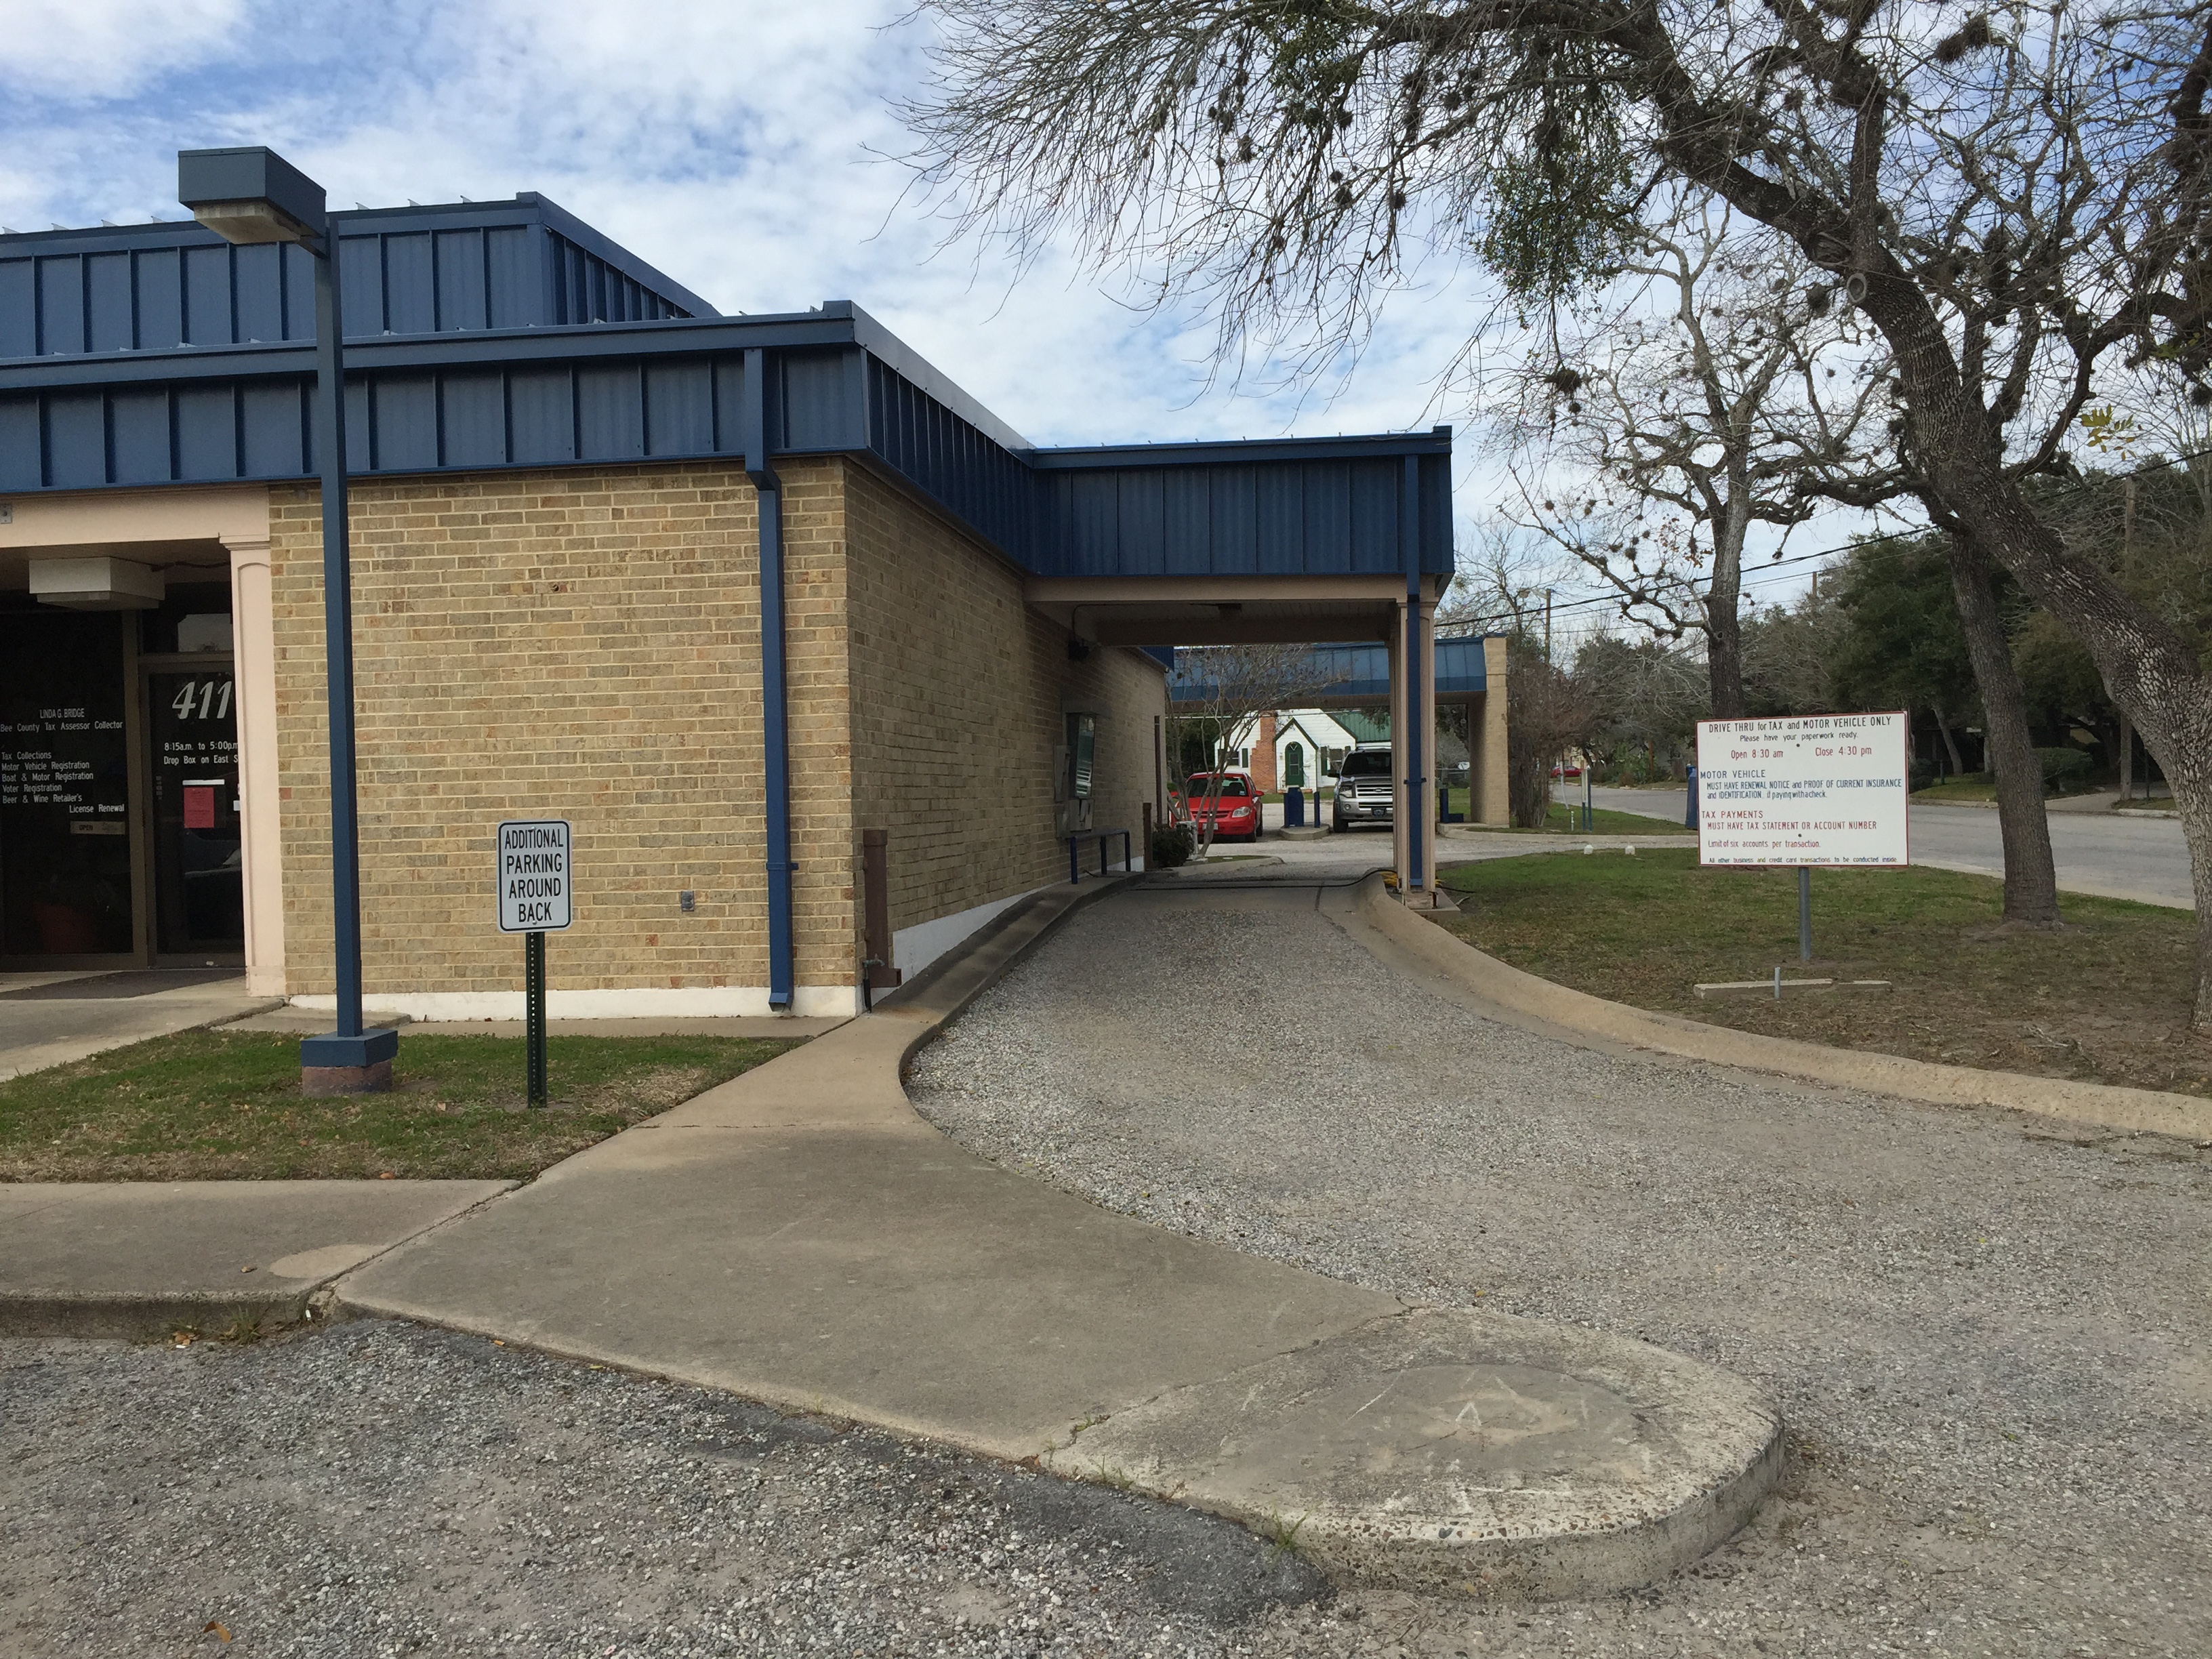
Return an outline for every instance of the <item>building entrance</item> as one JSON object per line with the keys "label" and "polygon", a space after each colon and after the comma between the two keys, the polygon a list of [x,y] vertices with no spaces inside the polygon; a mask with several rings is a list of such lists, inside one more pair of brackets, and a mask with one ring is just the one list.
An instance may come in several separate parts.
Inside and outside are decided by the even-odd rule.
{"label": "building entrance", "polygon": [[123,620],[112,614],[76,614],[48,609],[0,616],[0,953],[11,959],[136,958],[129,696]]}
{"label": "building entrance", "polygon": [[151,755],[152,858],[157,955],[184,954],[204,959],[207,953],[243,951],[242,843],[234,678],[227,661],[220,667],[148,672],[145,677]]}
{"label": "building entrance", "polygon": [[243,962],[243,869],[236,702],[227,586],[175,589],[160,609],[144,612],[76,612],[48,606],[0,610],[0,965],[14,968],[81,968]]}

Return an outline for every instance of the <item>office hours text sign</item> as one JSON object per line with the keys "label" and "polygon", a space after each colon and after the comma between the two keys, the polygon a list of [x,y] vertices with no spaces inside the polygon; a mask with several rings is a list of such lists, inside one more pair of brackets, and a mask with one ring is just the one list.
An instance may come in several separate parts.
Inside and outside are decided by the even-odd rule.
{"label": "office hours text sign", "polygon": [[536,933],[564,930],[571,927],[573,890],[569,823],[561,820],[501,822],[497,831],[498,926],[502,932]]}
{"label": "office hours text sign", "polygon": [[1698,848],[1702,865],[1903,866],[1908,862],[1907,799],[1908,715],[1900,712],[1698,722]]}

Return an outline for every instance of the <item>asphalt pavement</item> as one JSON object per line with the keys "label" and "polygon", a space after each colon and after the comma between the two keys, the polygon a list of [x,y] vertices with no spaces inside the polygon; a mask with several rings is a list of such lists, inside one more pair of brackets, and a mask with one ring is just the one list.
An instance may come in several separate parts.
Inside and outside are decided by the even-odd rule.
{"label": "asphalt pavement", "polygon": [[[2063,890],[2185,908],[2195,908],[2189,858],[2179,820],[2100,811],[2071,811],[2055,803],[2049,817],[2058,884]],[[2003,862],[1998,815],[1993,809],[1954,805],[1915,805],[1910,809],[1909,834],[1912,864],[2002,877]],[[1594,804],[1603,809],[1683,821],[1686,805],[1684,791],[1597,787]],[[1583,795],[1571,784],[1554,796],[1563,802],[1578,802]]]}

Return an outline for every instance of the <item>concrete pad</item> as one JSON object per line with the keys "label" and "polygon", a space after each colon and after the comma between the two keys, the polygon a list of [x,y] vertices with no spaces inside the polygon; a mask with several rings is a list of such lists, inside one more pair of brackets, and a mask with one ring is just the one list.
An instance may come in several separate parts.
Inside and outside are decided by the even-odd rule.
{"label": "concrete pad", "polygon": [[339,1274],[513,1187],[507,1182],[229,1181],[194,1182],[0,1183],[0,1334],[155,1338],[181,1325],[213,1333],[243,1317],[268,1325],[297,1319],[312,1295]]}
{"label": "concrete pad", "polygon": [[[281,1006],[281,999],[249,995],[242,973],[217,981],[183,983],[172,989],[145,991],[146,981],[161,970],[117,976],[125,994],[15,995],[0,1000],[0,1079],[32,1073],[155,1037],[222,1024]],[[101,976],[56,976],[41,985],[13,987],[20,992],[99,990]],[[178,975],[187,981],[198,980],[196,969]]]}
{"label": "concrete pad", "polygon": [[1103,1478],[1218,1513],[1293,1543],[1339,1578],[1522,1600],[1608,1595],[1650,1583],[1695,1561],[1739,1528],[1778,1475],[1784,1452],[1782,1420],[1741,1377],[1649,1345],[1600,1332],[1476,1310],[1427,1309],[1393,1316],[1212,1382],[1176,1390],[1110,1418],[1045,1461],[1057,1471]]}

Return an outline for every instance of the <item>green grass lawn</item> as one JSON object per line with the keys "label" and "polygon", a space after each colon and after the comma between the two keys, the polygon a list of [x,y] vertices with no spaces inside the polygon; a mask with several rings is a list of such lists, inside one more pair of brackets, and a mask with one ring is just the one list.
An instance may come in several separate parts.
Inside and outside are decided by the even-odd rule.
{"label": "green grass lawn", "polygon": [[[2057,933],[2010,930],[2002,925],[2002,887],[1997,879],[1926,869],[1815,870],[1812,876],[1814,962],[1798,962],[1796,870],[1700,869],[1693,850],[1666,848],[1628,857],[1613,851],[1514,858],[1445,869],[1439,881],[1462,897],[1462,912],[1440,922],[1485,951],[1529,972],[1620,1002],[1741,1029],[1933,1060],[2204,1094],[2212,1093],[2212,1045],[2188,1032],[2195,917],[2184,911],[2069,895],[2061,902],[2068,926]],[[1695,983],[1766,978],[1778,963],[1787,976],[1893,980],[1894,992],[1698,998]]]}
{"label": "green grass lawn", "polygon": [[798,1045],[793,1042],[708,1037],[548,1037],[550,1106],[535,1111],[524,1106],[525,1046],[520,1036],[402,1035],[392,1092],[327,1099],[300,1095],[298,1038],[274,1034],[197,1031],[140,1043],[0,1083],[0,1181],[263,1178],[521,1178]]}
{"label": "green grass lawn", "polygon": [[1993,782],[1952,781],[1929,786],[1911,793],[1909,799],[1914,804],[1937,805],[1956,803],[1994,802],[1996,798],[1995,786]]}

